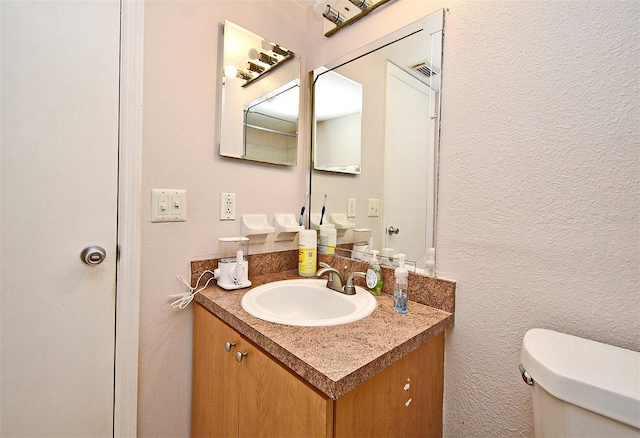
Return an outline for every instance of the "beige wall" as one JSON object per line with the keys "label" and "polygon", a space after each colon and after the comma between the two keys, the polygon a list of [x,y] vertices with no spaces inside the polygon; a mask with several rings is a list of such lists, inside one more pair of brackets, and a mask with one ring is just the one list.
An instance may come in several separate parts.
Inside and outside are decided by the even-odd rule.
{"label": "beige wall", "polygon": [[[298,53],[303,53],[305,41],[305,9],[290,1],[151,1],[145,4],[144,122],[142,212],[142,272],[140,330],[139,404],[139,436],[182,437],[189,435],[191,371],[192,310],[171,310],[169,295],[186,289],[177,279],[178,274],[188,279],[191,260],[211,258],[218,255],[218,237],[240,235],[240,214],[265,213],[272,224],[274,213],[299,211],[306,185],[306,153],[299,153],[297,168],[263,165],[222,158],[217,154],[215,124],[218,113],[216,109],[216,84],[221,66],[217,64],[222,24],[226,18]],[[187,190],[188,216],[185,223],[157,224],[149,223],[151,188],[178,188]],[[236,192],[238,221],[219,222],[220,192]],[[271,238],[264,246],[251,246],[250,253],[294,248],[293,242],[275,244]]]}
{"label": "beige wall", "polygon": [[[521,337],[529,327],[546,327],[629,348],[640,349],[640,269],[639,246],[640,165],[638,124],[640,113],[637,72],[640,8],[636,2],[546,2],[397,0],[328,40],[322,36],[322,21],[290,1],[149,1],[145,10],[145,120],[143,192],[143,233],[140,362],[140,436],[184,436],[188,435],[190,385],[191,311],[172,311],[167,295],[183,289],[175,276],[189,274],[189,261],[216,255],[218,237],[239,234],[240,224],[218,222],[219,191],[237,192],[239,214],[298,210],[306,185],[306,156],[302,153],[294,170],[223,160],[213,153],[217,35],[216,24],[228,19],[301,52],[308,71],[443,6],[450,8],[446,16],[439,204],[436,241],[438,275],[458,281],[455,327],[447,335],[445,390],[445,436],[532,436],[530,392],[518,374]],[[148,216],[150,188],[187,188],[189,206],[187,223],[150,225]],[[269,243],[258,251],[280,249]]]}

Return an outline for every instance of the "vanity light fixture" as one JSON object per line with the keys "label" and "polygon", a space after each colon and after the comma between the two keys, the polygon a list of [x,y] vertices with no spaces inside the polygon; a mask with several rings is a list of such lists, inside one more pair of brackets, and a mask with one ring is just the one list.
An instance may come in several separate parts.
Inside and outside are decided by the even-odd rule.
{"label": "vanity light fixture", "polygon": [[235,66],[230,65],[224,66],[224,77],[236,77],[246,81],[242,84],[243,88],[270,71],[287,61],[294,58],[294,53],[274,43],[264,40],[261,42],[262,52],[252,48],[248,51],[248,59],[245,70],[240,69]]}
{"label": "vanity light fixture", "polygon": [[[325,36],[329,37],[341,29],[350,25],[367,15],[379,7],[394,0],[314,0],[312,7],[317,14],[321,14],[330,22],[335,24],[335,27],[325,32]],[[351,5],[355,6],[357,9],[354,11]]]}
{"label": "vanity light fixture", "polygon": [[329,5],[320,0],[316,0],[313,5],[313,9],[315,13],[321,14],[329,21],[338,25],[343,24],[345,20],[343,16],[341,16],[339,12],[336,11]]}
{"label": "vanity light fixture", "polygon": [[361,10],[364,10],[370,7],[371,5],[369,2],[368,4],[366,0],[349,0],[350,2]]}
{"label": "vanity light fixture", "polygon": [[228,77],[236,77],[243,80],[248,81],[253,79],[253,75],[246,71],[240,69],[235,66],[231,65],[225,65],[224,68],[224,75]]}
{"label": "vanity light fixture", "polygon": [[250,59],[259,61],[260,62],[266,64],[270,66],[276,65],[278,63],[278,59],[267,54],[263,52],[258,52],[258,50],[252,48],[249,51],[248,55]]}
{"label": "vanity light fixture", "polygon": [[265,67],[259,65],[253,62],[248,62],[248,67],[249,71],[255,72],[259,74],[265,71]]}
{"label": "vanity light fixture", "polygon": [[276,54],[286,58],[292,56],[292,52],[282,47],[275,43],[265,40],[264,39],[261,43],[261,48],[262,46],[263,50],[271,51]]}

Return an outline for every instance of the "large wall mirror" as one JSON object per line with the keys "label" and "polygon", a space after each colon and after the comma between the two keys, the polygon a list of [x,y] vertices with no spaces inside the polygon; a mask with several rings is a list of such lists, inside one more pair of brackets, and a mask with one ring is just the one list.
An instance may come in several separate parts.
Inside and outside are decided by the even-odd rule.
{"label": "large wall mirror", "polygon": [[[331,224],[331,217],[337,217],[338,243],[354,243],[368,232],[373,241],[373,249],[390,253],[403,253],[419,268],[424,268],[435,243],[435,220],[437,201],[437,181],[442,65],[442,48],[444,11],[439,10],[356,51],[314,71],[313,90],[311,191],[311,227],[317,227],[313,220],[326,204],[325,220]],[[328,114],[332,112],[332,104],[337,116],[332,119]],[[353,107],[347,111],[346,100],[350,100]],[[353,163],[353,156],[359,157],[359,163]],[[355,143],[359,148],[357,152],[352,151]]]}
{"label": "large wall mirror", "polygon": [[224,30],[222,88],[221,92],[219,153],[223,156],[282,165],[295,166],[297,162],[298,128],[300,100],[300,61],[299,56],[276,43],[260,36],[229,21],[225,21]]}

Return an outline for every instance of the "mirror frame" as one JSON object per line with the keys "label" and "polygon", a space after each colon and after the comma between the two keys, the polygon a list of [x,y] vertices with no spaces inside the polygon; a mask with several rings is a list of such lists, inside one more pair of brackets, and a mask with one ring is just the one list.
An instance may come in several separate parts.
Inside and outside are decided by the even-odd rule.
{"label": "mirror frame", "polygon": [[[442,58],[444,47],[444,21],[445,9],[439,9],[416,21],[379,38],[324,65],[327,70],[333,70],[404,38],[421,31],[427,32],[431,35],[441,32],[442,44],[440,48],[440,67],[442,67]],[[436,247],[436,227],[439,163],[441,122],[442,82],[442,75],[440,77],[439,91],[437,101],[438,120],[437,125],[437,142],[435,146],[435,160],[433,180],[435,197],[432,221],[433,246]],[[309,170],[309,213],[315,208],[319,210],[320,206],[313,205],[313,183],[314,165],[313,161],[315,145],[313,139],[315,128],[313,124],[314,119],[313,110],[313,87],[315,80],[314,72],[310,72],[310,91],[311,95],[310,104],[311,111],[310,120],[311,144]],[[416,260],[407,260],[408,269],[418,272],[419,260],[427,256],[429,249],[425,247],[425,253]],[[313,228],[310,213],[307,221],[309,228]],[[435,277],[435,252],[433,258],[433,273]],[[349,253],[353,256],[353,252],[345,250]]]}

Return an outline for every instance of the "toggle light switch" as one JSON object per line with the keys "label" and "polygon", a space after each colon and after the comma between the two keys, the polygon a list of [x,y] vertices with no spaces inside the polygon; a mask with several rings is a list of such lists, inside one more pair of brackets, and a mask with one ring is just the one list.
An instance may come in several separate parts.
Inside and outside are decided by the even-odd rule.
{"label": "toggle light switch", "polygon": [[186,190],[168,189],[152,189],[151,210],[151,222],[179,222],[186,221]]}
{"label": "toggle light switch", "polygon": [[178,215],[178,216],[182,214],[182,200],[181,196],[172,196],[171,199],[172,206],[171,207],[171,214],[174,215]]}
{"label": "toggle light switch", "polygon": [[167,215],[169,212],[168,204],[170,199],[166,196],[160,196],[158,202],[158,214],[161,215]]}

